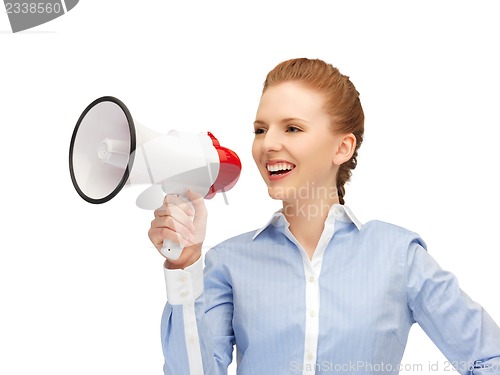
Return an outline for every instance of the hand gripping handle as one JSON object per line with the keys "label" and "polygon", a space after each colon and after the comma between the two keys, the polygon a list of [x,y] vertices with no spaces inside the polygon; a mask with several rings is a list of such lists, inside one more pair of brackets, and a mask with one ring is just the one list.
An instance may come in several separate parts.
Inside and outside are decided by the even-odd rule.
{"label": "hand gripping handle", "polygon": [[[163,256],[170,260],[177,260],[181,255],[184,248],[181,244],[175,241],[172,241],[168,239],[164,239],[162,247],[160,251]],[[188,204],[189,204],[193,212],[195,212],[194,207],[187,197],[179,196]],[[194,217],[193,215],[192,219],[193,221]],[[174,228],[175,230],[175,223]]]}

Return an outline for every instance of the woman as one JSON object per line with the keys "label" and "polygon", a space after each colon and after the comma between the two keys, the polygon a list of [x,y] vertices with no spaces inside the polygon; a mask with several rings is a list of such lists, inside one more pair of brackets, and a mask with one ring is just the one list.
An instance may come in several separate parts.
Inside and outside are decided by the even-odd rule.
{"label": "woman", "polygon": [[207,252],[203,279],[201,247],[205,234],[207,212],[201,198],[188,192],[195,211],[176,196],[167,196],[161,209],[157,210],[149,232],[151,240],[159,250],[165,237],[187,245],[178,261],[165,261],[168,300],[162,319],[162,342],[165,359],[164,374],[226,374],[236,344],[238,375],[337,373],[397,373],[411,325],[417,321],[460,373],[500,374],[500,329],[486,312],[461,291],[454,276],[442,270],[428,254],[421,238],[408,230],[382,222],[372,221],[362,225],[344,204],[344,186],[356,165],[357,151],[363,141],[364,117],[358,93],[352,83],[334,67],[320,60],[295,59],[281,63],[268,74],[254,123],[255,135],[252,151],[254,159],[272,198],[282,200],[284,206],[263,228],[229,239]]}

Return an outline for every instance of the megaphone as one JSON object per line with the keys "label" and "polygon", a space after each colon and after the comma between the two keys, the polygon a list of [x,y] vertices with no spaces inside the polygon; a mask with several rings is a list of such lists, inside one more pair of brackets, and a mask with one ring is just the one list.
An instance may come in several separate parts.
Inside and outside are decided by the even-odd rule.
{"label": "megaphone", "polygon": [[[183,196],[188,189],[208,199],[212,198],[216,193],[229,191],[236,183],[241,173],[241,161],[235,152],[222,146],[210,132],[195,134],[174,130],[164,134],[151,130],[134,121],[130,112],[123,102],[113,96],[104,96],[93,101],[80,115],[72,135],[69,154],[69,164],[72,183],[81,198],[90,203],[101,204],[110,201],[127,185],[150,185],[137,197],[136,204],[140,208],[154,210],[162,205],[165,194],[175,194]],[[165,240],[160,253],[170,259],[178,259],[183,249],[181,245]]]}

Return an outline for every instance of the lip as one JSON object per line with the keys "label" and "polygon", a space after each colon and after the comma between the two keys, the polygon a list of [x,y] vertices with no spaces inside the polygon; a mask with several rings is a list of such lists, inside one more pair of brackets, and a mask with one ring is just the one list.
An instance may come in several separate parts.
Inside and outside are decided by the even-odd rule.
{"label": "lip", "polygon": [[268,177],[270,181],[274,181],[281,180],[285,178],[290,175],[293,171],[293,169],[283,174],[275,175],[270,174],[270,172],[268,172]]}
{"label": "lip", "polygon": [[[287,177],[292,173],[295,168],[296,167],[294,163],[288,162],[290,161],[279,159],[281,160],[269,160],[265,162],[264,166],[267,173],[267,175],[270,181],[276,181],[281,180]],[[277,175],[272,174],[268,171],[267,166],[270,165],[281,164],[279,163],[284,163],[293,165],[295,167],[285,173]]]}

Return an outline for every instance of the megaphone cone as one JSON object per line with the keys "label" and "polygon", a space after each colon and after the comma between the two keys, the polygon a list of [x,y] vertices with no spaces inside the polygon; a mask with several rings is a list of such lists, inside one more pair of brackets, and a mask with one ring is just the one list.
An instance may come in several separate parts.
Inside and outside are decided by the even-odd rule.
{"label": "megaphone cone", "polygon": [[97,204],[104,203],[112,199],[123,188],[129,177],[130,170],[133,164],[136,145],[136,134],[134,122],[128,108],[119,100],[112,97],[102,97],[92,102],[83,112],[77,122],[71,139],[69,157],[70,174],[74,186],[79,195],[87,202]]}

